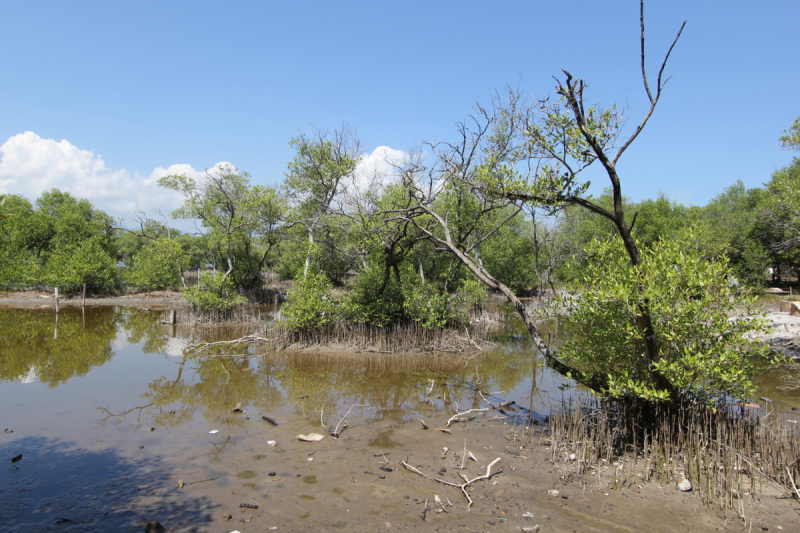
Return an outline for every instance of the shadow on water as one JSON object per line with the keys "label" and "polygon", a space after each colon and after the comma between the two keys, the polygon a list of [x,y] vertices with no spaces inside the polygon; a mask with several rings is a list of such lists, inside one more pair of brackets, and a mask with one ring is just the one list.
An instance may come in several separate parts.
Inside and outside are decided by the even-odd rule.
{"label": "shadow on water", "polygon": [[[176,497],[174,481],[165,476],[158,460],[134,461],[122,457],[112,450],[105,449],[97,451],[82,449],[73,443],[42,437],[25,437],[0,445],[0,460],[4,461],[0,474],[0,524],[10,533],[64,531],[70,532],[87,531],[99,532],[142,531],[147,522],[157,519],[170,530],[197,531],[196,527],[210,521],[214,507],[208,499],[191,497],[183,493]],[[10,459],[22,453],[22,459],[12,463]]]}

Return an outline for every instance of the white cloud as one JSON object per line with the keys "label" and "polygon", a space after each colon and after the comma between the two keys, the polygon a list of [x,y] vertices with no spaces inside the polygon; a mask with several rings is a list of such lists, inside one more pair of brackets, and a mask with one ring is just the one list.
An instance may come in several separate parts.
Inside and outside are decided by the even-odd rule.
{"label": "white cloud", "polygon": [[387,146],[378,146],[371,154],[363,156],[356,167],[353,175],[355,188],[358,192],[363,193],[369,190],[377,191],[396,180],[398,175],[396,167],[401,165],[406,155],[404,151],[393,149]]}
{"label": "white cloud", "polygon": [[[114,169],[107,167],[101,156],[75,146],[66,140],[43,139],[31,131],[10,137],[0,148],[3,157],[0,161],[0,193],[20,194],[33,201],[43,192],[52,188],[57,188],[79,198],[86,198],[97,207],[116,217],[131,215],[138,209],[150,213],[158,209],[166,214],[178,207],[182,202],[181,194],[158,187],[157,179],[170,174],[183,174],[196,179],[202,177],[205,172],[196,170],[189,164],[175,164],[166,168],[156,167],[148,177],[122,169]],[[217,163],[216,167],[230,163]]]}

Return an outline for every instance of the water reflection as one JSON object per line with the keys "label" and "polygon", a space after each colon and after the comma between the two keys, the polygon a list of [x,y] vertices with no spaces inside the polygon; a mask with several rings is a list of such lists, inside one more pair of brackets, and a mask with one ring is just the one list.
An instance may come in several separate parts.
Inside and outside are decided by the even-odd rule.
{"label": "water reflection", "polygon": [[106,309],[86,309],[86,327],[84,327],[84,317],[80,309],[62,309],[58,320],[52,309],[33,310],[23,309],[0,309],[0,380],[30,382],[36,380],[53,387],[74,377],[86,375],[91,369],[102,365],[109,361],[113,355],[112,345],[117,335],[118,322],[114,313]]}
{"label": "water reflection", "polygon": [[[113,398],[97,399],[94,405],[102,405],[100,420],[172,427],[184,426],[199,416],[210,424],[243,427],[246,419],[231,412],[240,401],[249,414],[279,413],[335,423],[354,404],[365,405],[354,412],[363,422],[387,420],[400,422],[433,415],[438,411],[481,407],[481,393],[500,399],[513,399],[531,411],[542,411],[561,397],[560,389],[575,385],[545,368],[517,322],[508,323],[495,335],[496,349],[473,354],[362,354],[326,353],[313,350],[273,352],[257,356],[254,349],[226,349],[223,356],[212,357],[188,355],[184,349],[189,343],[201,340],[209,342],[237,338],[252,332],[258,325],[194,328],[161,324],[161,313],[127,308],[64,308],[59,317],[57,339],[54,334],[56,324],[54,310],[0,309],[0,379],[9,382],[28,382],[38,380],[52,388],[108,363],[117,351],[127,356],[138,354],[162,355],[164,363],[156,370],[145,364],[130,365],[123,381],[113,386],[140,395],[139,403],[124,406]],[[766,373],[761,379],[764,396],[776,396],[782,405],[794,396],[776,391],[777,379]],[[553,339],[565,336],[555,323],[543,331]]]}

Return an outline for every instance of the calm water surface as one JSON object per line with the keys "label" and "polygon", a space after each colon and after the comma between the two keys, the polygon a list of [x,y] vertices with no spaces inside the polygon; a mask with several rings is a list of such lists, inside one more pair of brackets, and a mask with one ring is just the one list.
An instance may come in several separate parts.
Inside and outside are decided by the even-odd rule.
{"label": "calm water surface", "polygon": [[[347,418],[349,426],[405,423],[482,405],[476,386],[498,400],[511,399],[543,416],[571,384],[545,369],[515,330],[500,333],[498,349],[472,355],[391,355],[333,356],[316,353],[229,354],[215,358],[189,358],[182,353],[189,341],[237,338],[250,332],[245,328],[187,329],[159,324],[160,313],[127,308],[63,308],[57,319],[52,308],[39,309],[0,309],[0,429],[8,430],[0,434],[0,524],[14,524],[18,531],[52,531],[84,525],[91,530],[141,529],[144,520],[157,516],[184,514],[198,520],[215,508],[211,500],[181,498],[172,503],[164,502],[178,470],[199,464],[210,477],[225,478],[240,474],[241,457],[255,457],[268,438],[290,441],[296,433],[322,432],[321,422],[333,428],[352,405],[357,404]],[[393,442],[387,433],[374,443],[389,447]],[[278,429],[261,420],[262,414],[279,421]],[[245,414],[231,411],[241,401]],[[423,401],[432,386],[430,403]]]}
{"label": "calm water surface", "polygon": [[[312,352],[230,353],[214,358],[190,358],[183,354],[188,342],[237,338],[250,332],[246,327],[193,330],[159,324],[161,313],[125,308],[64,308],[57,319],[52,309],[0,309],[0,430],[0,461],[0,523],[14,531],[140,531],[148,519],[169,516],[186,524],[210,521],[218,506],[213,492],[227,492],[231,487],[261,490],[266,486],[247,465],[267,456],[291,451],[296,433],[322,432],[322,422],[332,429],[355,403],[347,421],[352,426],[391,427],[419,419],[446,418],[451,412],[484,406],[476,387],[500,401],[510,398],[525,408],[517,413],[542,417],[567,394],[573,394],[575,385],[546,369],[516,325],[497,333],[497,349],[471,355],[387,355],[335,356]],[[769,396],[785,411],[793,406],[797,395],[777,390],[778,379],[770,373],[762,379],[762,396]],[[397,445],[390,430],[377,433],[368,444],[385,450]],[[178,477],[205,484],[205,491],[177,492],[175,484]],[[261,420],[263,414],[280,422],[277,428]],[[241,401],[245,414],[231,411]],[[279,465],[284,456],[273,456]]]}

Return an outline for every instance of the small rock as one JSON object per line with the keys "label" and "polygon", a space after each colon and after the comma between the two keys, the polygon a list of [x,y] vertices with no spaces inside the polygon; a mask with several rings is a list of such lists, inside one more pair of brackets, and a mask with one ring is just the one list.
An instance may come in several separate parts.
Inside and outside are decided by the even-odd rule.
{"label": "small rock", "polygon": [[152,432],[154,432],[156,428],[155,427],[151,427],[150,430]]}
{"label": "small rock", "polygon": [[276,474],[276,472],[272,471],[274,472],[270,472],[269,471],[268,476],[275,476]]}
{"label": "small rock", "polygon": [[393,470],[393,468],[389,467],[381,466],[378,468],[382,471],[387,472],[392,472]]}
{"label": "small rock", "polygon": [[559,494],[560,494],[558,490],[550,489],[552,490],[548,490],[547,493],[550,496],[559,496]]}
{"label": "small rock", "polygon": [[569,456],[569,460],[571,461],[575,461],[577,458],[576,454],[570,454]]}
{"label": "small rock", "polygon": [[225,520],[231,520],[232,518],[232,514],[228,513],[224,513],[222,516],[222,519]]}
{"label": "small rock", "polygon": [[692,485],[690,481],[686,479],[684,479],[679,482],[678,481],[677,487],[680,491],[687,492],[693,491],[692,490]]}
{"label": "small rock", "polygon": [[177,487],[180,489],[182,489],[185,485],[184,481],[183,480],[179,480],[177,483]]}
{"label": "small rock", "polygon": [[140,444],[139,449],[144,449],[144,447],[145,446],[141,445]]}
{"label": "small rock", "polygon": [[523,527],[520,529],[524,532],[538,533],[538,532],[540,528],[539,524],[531,527]]}
{"label": "small rock", "polygon": [[149,522],[145,527],[145,533],[162,533],[167,530],[156,520]]}
{"label": "small rock", "polygon": [[535,514],[530,512],[526,512],[524,513],[523,513],[522,517],[527,519],[534,518]]}
{"label": "small rock", "polygon": [[242,503],[238,506],[241,508],[256,509],[258,509],[258,505],[257,504]]}

